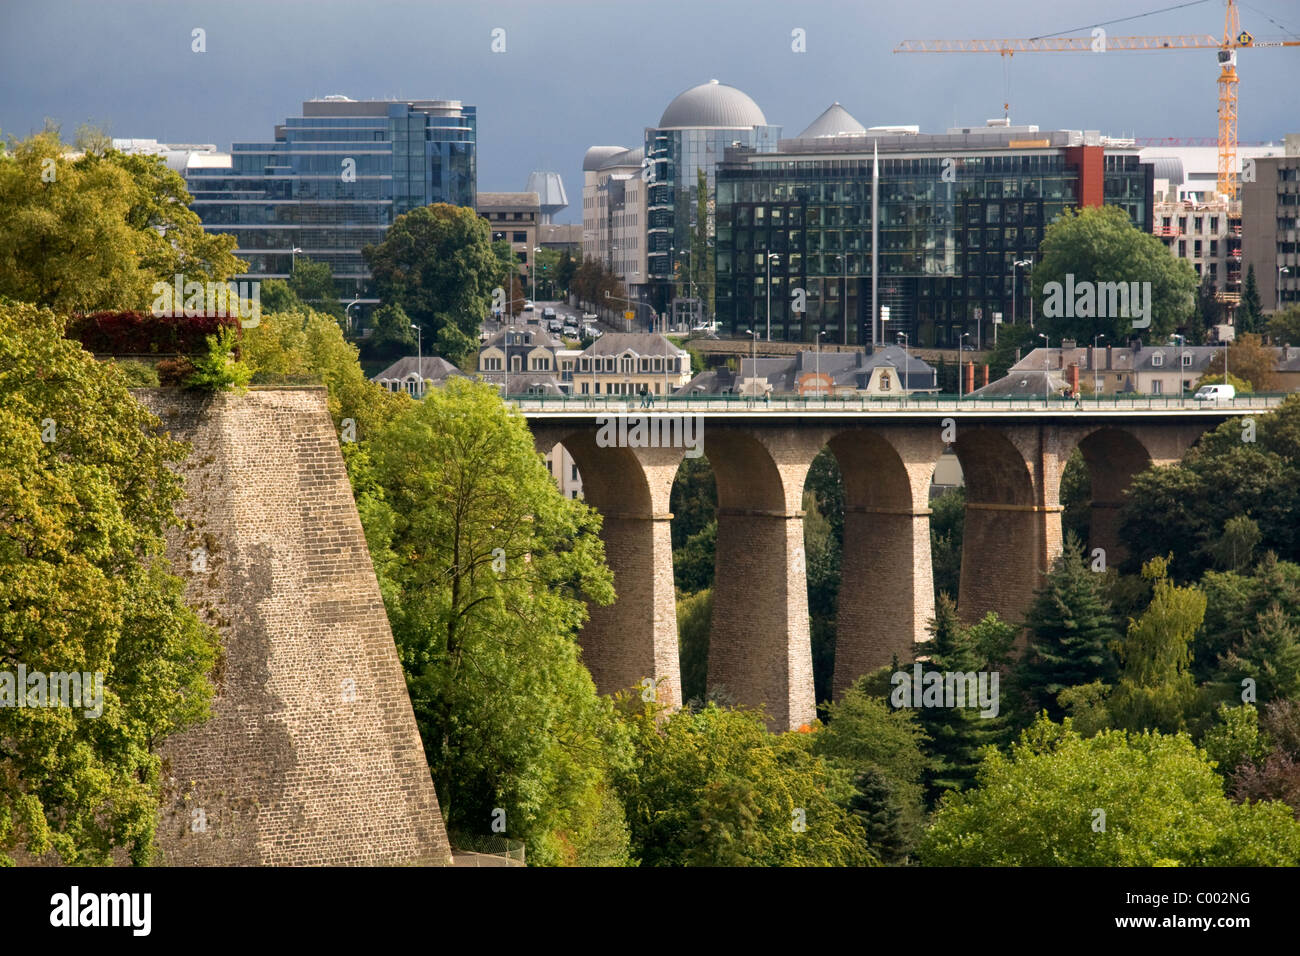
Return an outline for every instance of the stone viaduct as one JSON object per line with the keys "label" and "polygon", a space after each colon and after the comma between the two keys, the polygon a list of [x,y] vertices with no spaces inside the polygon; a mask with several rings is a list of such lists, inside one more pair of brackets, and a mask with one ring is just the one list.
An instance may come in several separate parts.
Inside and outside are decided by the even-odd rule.
{"label": "stone viaduct", "polygon": [[610,607],[594,607],[581,637],[584,657],[601,692],[609,693],[654,677],[670,706],[681,704],[670,528],[669,492],[685,451],[679,447],[599,447],[600,416],[659,417],[699,413],[703,447],[714,472],[718,493],[716,567],[708,665],[708,685],[723,684],[739,703],[765,707],[773,729],[795,728],[815,715],[804,555],[802,493],[811,461],[825,445],[836,455],[845,483],[844,537],[833,687],[837,695],[863,673],[912,654],[912,643],[928,639],[926,628],[934,609],[929,522],[929,487],[937,458],[951,444],[963,468],[967,497],[958,607],[965,620],[977,620],[989,611],[1018,622],[1062,543],[1060,485],[1066,463],[1076,446],[1087,463],[1092,483],[1090,548],[1104,547],[1109,564],[1122,558],[1118,522],[1122,494],[1135,474],[1150,465],[1173,464],[1204,433],[1229,416],[1263,412],[1265,408],[1136,407],[1102,408],[995,407],[987,402],[891,409],[811,410],[806,407],[716,411],[701,401],[658,411],[520,401],[540,452],[562,442],[581,470],[586,501],[604,514],[603,536],[618,598]]}

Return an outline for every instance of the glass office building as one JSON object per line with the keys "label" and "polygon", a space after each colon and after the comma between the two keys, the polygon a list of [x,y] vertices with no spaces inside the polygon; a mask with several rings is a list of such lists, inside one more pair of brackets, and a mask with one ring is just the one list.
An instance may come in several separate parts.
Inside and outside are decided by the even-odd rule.
{"label": "glass office building", "polygon": [[[769,125],[761,109],[751,98],[738,89],[714,80],[681,93],[666,108],[657,127],[645,129],[645,161],[652,179],[647,188],[646,217],[647,262],[651,281],[666,286],[672,276],[695,275],[697,283],[705,273],[704,263],[692,260],[701,253],[691,248],[698,217],[698,171],[704,170],[708,192],[707,205],[711,215],[716,183],[715,170],[728,148],[739,146],[761,153],[776,150],[781,127]],[[713,235],[712,222],[706,224],[706,235]]]}
{"label": "glass office building", "polygon": [[303,113],[276,127],[274,143],[233,143],[229,166],[197,166],[186,170],[187,185],[206,231],[236,235],[236,254],[250,264],[245,278],[259,280],[288,277],[296,253],[332,266],[341,300],[375,303],[361,249],[382,240],[396,216],[429,203],[447,203],[473,208],[476,204],[476,109],[453,100],[359,101],[333,96],[303,103]]}
{"label": "glass office building", "polygon": [[[748,328],[767,330],[769,291],[772,340],[813,342],[823,330],[825,342],[870,345],[873,143],[879,147],[879,304],[889,310],[879,341],[891,345],[902,332],[913,346],[956,347],[967,332],[970,344],[992,338],[992,321],[1028,320],[1029,268],[1014,263],[1035,259],[1045,228],[1064,208],[1110,204],[1124,208],[1137,228],[1151,231],[1152,167],[1140,163],[1135,147],[1114,147],[1095,134],[1070,131],[1039,132],[1036,127],[995,126],[935,135],[883,130],[782,140],[775,154],[732,148],[718,169],[716,220],[717,315],[722,327],[734,334]],[[806,312],[795,311],[794,289],[806,292]]]}

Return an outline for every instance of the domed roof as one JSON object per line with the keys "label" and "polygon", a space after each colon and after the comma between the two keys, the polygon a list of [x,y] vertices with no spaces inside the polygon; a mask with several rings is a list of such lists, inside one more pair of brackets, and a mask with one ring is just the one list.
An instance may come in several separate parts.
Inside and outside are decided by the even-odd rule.
{"label": "domed roof", "polygon": [[715,79],[680,93],[668,106],[661,117],[658,128],[746,128],[768,125],[763,112],[749,96],[737,88],[719,82]]}
{"label": "domed roof", "polygon": [[593,146],[588,149],[584,156],[583,171],[593,171],[598,169],[610,158],[621,153],[627,152],[627,148],[622,146]]}
{"label": "domed roof", "polygon": [[835,102],[826,110],[807,128],[796,138],[803,139],[833,137],[851,135],[865,135],[868,130],[837,102]]}

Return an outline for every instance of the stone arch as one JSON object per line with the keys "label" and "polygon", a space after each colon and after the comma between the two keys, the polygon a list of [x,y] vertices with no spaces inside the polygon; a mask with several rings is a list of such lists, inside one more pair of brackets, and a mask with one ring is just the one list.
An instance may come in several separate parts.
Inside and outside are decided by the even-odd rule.
{"label": "stone arch", "polygon": [[601,513],[606,560],[614,575],[615,602],[609,606],[589,605],[589,618],[579,637],[584,659],[600,693],[609,694],[640,685],[647,677],[655,682],[657,701],[671,707],[681,706],[681,694],[670,526],[669,497],[673,478],[685,452],[682,448],[600,447],[597,443],[598,426],[584,423],[580,426],[534,426],[535,445],[543,451],[561,443],[570,452],[583,479],[583,498]]}
{"label": "stone arch", "polygon": [[904,664],[914,657],[914,644],[927,638],[926,627],[934,612],[928,504],[930,476],[943,447],[939,429],[912,427],[849,428],[834,435],[828,444],[840,464],[845,489],[844,530],[833,689],[836,699],[861,675],[889,663],[896,656]]}
{"label": "stone arch", "polygon": [[718,494],[718,524],[713,605],[709,649],[708,682],[711,689],[724,689],[736,702],[765,709],[770,728],[789,729],[813,720],[815,711],[803,541],[802,487],[813,458],[825,440],[821,430],[790,428],[753,428],[712,420],[704,432],[705,449],[713,468]]}
{"label": "stone arch", "polygon": [[1129,430],[1104,425],[1086,434],[1077,444],[1088,470],[1091,484],[1091,501],[1089,507],[1088,548],[1103,548],[1107,563],[1119,563],[1125,555],[1119,534],[1119,515],[1124,493],[1136,475],[1151,465],[1152,457],[1144,444]]}
{"label": "stone arch", "polygon": [[1029,606],[1041,575],[1060,547],[1060,507],[1054,495],[1045,499],[1041,480],[1044,439],[1039,425],[963,426],[958,426],[955,447],[967,488],[958,605],[963,620],[975,622],[992,610],[1005,620],[1019,623]]}

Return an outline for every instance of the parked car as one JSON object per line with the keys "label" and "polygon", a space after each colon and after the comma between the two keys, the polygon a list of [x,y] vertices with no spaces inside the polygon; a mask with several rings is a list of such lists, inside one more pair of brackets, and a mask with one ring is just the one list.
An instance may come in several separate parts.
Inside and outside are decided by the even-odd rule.
{"label": "parked car", "polygon": [[567,337],[572,338],[579,338],[580,334],[578,328],[572,325],[563,326],[562,334]]}
{"label": "parked car", "polygon": [[1194,400],[1212,402],[1230,401],[1235,399],[1235,387],[1230,384],[1203,385],[1193,396]]}
{"label": "parked car", "polygon": [[546,322],[546,326],[549,332],[557,333],[561,331],[563,327],[563,322],[558,318],[551,318]]}
{"label": "parked car", "polygon": [[546,307],[543,311],[543,317],[548,319],[553,318],[557,315],[553,307]]}
{"label": "parked car", "polygon": [[535,310],[534,303],[530,300],[525,300],[523,310],[527,312],[531,312]]}
{"label": "parked car", "polygon": [[587,322],[582,329],[583,335],[594,339],[603,336],[603,331],[597,326]]}

